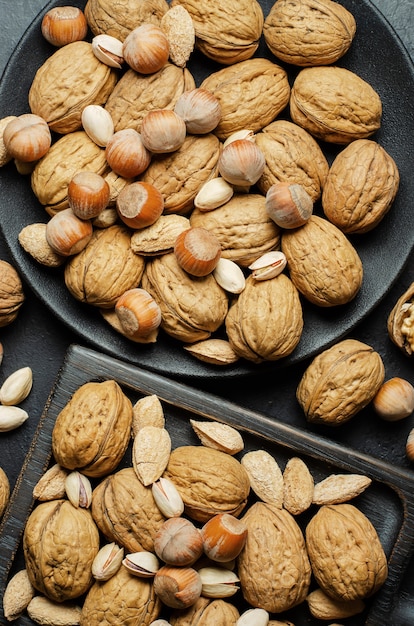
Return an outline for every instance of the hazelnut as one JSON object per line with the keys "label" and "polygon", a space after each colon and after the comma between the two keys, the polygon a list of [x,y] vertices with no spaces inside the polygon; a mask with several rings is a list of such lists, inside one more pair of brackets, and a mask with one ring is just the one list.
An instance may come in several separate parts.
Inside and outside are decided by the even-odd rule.
{"label": "hazelnut", "polygon": [[384,382],[373,399],[373,407],[377,414],[383,419],[387,421],[397,421],[405,418],[412,414],[414,410],[414,386],[408,381],[399,377],[394,377]]}
{"label": "hazelnut", "polygon": [[139,132],[131,128],[125,128],[114,133],[107,143],[105,151],[105,156],[108,164],[115,173],[124,178],[128,179],[136,177],[144,171],[149,165],[151,160],[151,156],[143,143],[142,138]]}
{"label": "hazelnut", "polygon": [[203,540],[200,532],[190,520],[182,517],[173,517],[166,520],[157,532],[154,538],[154,549],[157,556],[169,565],[180,566],[190,566],[196,562],[203,552]]}
{"label": "hazelnut", "polygon": [[108,206],[110,198],[110,189],[109,185],[103,176],[95,172],[89,171],[80,171],[73,176],[68,186],[68,203],[74,214],[81,219],[91,219],[96,217]]}
{"label": "hazelnut", "polygon": [[206,229],[199,227],[190,227],[179,234],[176,239],[174,246],[174,252],[180,266],[191,275],[200,277],[210,274],[215,268],[221,256],[221,244],[215,235]]}
{"label": "hazelnut", "polygon": [[186,126],[187,132],[193,134],[204,134],[213,131],[219,122],[221,117],[221,106],[217,97],[208,90],[200,88],[196,88],[184,92],[178,99],[173,110],[184,120]]}
{"label": "hazelnut", "polygon": [[249,139],[236,139],[224,146],[219,159],[218,166],[219,172],[224,179],[231,184],[243,187],[249,187],[258,181],[263,173],[265,165],[265,158],[261,149],[257,146],[255,142]]}
{"label": "hazelnut", "polygon": [[147,112],[144,116],[141,123],[141,135],[143,143],[148,150],[153,153],[165,153],[172,152],[179,149],[183,144],[186,137],[186,125],[183,119],[173,111],[169,109],[158,109]]}
{"label": "hazelnut", "polygon": [[115,308],[115,312],[125,334],[132,338],[143,337],[147,336],[159,326],[161,322],[161,312],[158,305],[150,294],[145,290],[141,288],[132,288],[123,293],[116,302]]}
{"label": "hazelnut", "polygon": [[132,30],[127,36],[123,44],[123,56],[127,64],[135,71],[142,74],[151,74],[156,72],[162,68],[168,60],[169,56],[169,45],[167,37],[159,26],[151,23],[144,23]]}
{"label": "hazelnut", "polygon": [[74,255],[84,249],[92,237],[93,229],[91,222],[87,220],[82,220],[75,215],[71,208],[67,208],[57,213],[46,223],[46,238],[49,245],[59,254],[66,257]]}
{"label": "hazelnut", "polygon": [[247,536],[247,528],[243,521],[228,513],[218,514],[211,518],[201,529],[201,534],[203,541],[204,551],[207,557],[214,561],[221,562],[227,562],[236,558],[239,554],[244,546]]}
{"label": "hazelnut", "polygon": [[116,202],[116,209],[121,220],[129,227],[135,229],[140,229],[154,224],[161,215],[164,208],[164,200],[162,195],[158,189],[150,183],[142,181],[136,181],[124,187],[119,193]]}
{"label": "hazelnut", "polygon": [[269,216],[280,228],[291,229],[297,228],[305,224],[309,219],[313,212],[313,201],[304,187],[300,184],[284,182],[272,184],[266,194],[266,209]]}
{"label": "hazelnut", "polygon": [[67,44],[85,39],[88,31],[88,26],[86,18],[83,12],[78,8],[74,6],[62,6],[60,7],[55,7],[46,12],[41,23],[41,31],[44,38],[51,44],[56,47],[61,47]]}
{"label": "hazelnut", "polygon": [[46,121],[42,117],[29,113],[23,114],[11,120],[4,129],[3,136],[3,142],[8,154],[13,158],[23,162],[30,162],[37,161],[46,154],[50,147],[51,143],[51,135],[49,127]]}
{"label": "hazelnut", "polygon": [[190,607],[197,601],[201,594],[202,585],[199,573],[194,569],[190,567],[174,567],[166,565],[160,568],[155,575],[154,580],[154,590],[156,594],[165,605],[171,608],[182,609]]}

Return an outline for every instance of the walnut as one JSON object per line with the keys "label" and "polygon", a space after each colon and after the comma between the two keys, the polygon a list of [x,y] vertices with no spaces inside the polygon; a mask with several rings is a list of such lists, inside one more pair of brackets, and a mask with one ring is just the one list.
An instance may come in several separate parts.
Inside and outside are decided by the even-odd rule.
{"label": "walnut", "polygon": [[328,425],[335,426],[345,423],[371,402],[384,381],[385,368],[380,355],[370,346],[355,339],[345,339],[317,355],[304,372],[296,391],[296,397],[305,414],[307,420],[312,423],[323,423]]}
{"label": "walnut", "polygon": [[187,9],[194,23],[196,39],[196,47],[208,57],[220,63],[228,65],[248,59],[253,56],[258,47],[262,31],[264,19],[262,9],[257,0],[228,0],[224,3],[220,0],[173,0],[171,6],[180,5]]}
{"label": "walnut", "polygon": [[104,623],[109,624],[151,624],[159,615],[161,611],[161,603],[154,592],[152,582],[130,574],[123,565],[115,575],[105,582],[96,581],[90,589],[83,604],[80,622],[80,626],[100,626]]}
{"label": "walnut", "polygon": [[67,188],[75,173],[81,170],[92,171],[102,175],[108,173],[109,169],[105,156],[105,151],[94,143],[84,131],[80,130],[64,135],[54,143],[46,154],[36,165],[31,176],[31,184],[33,192],[48,214],[51,215],[68,207]]}
{"label": "walnut", "polygon": [[192,277],[180,267],[174,253],[169,253],[147,261],[142,280],[142,287],[152,295],[160,307],[162,314],[161,328],[168,334],[178,340],[189,343],[207,338],[222,325],[227,314],[228,308],[228,300],[225,292],[217,283],[212,274],[202,277]]}
{"label": "walnut", "polygon": [[90,28],[94,35],[105,34],[112,36],[122,41],[126,38],[130,31],[143,23],[152,23],[159,26],[163,15],[168,11],[168,3],[164,0],[88,0],[85,7],[84,12]]}
{"label": "walnut", "polygon": [[211,626],[212,622],[220,626],[230,626],[235,624],[240,615],[238,610],[234,605],[227,601],[222,599],[212,599],[201,596],[192,606],[187,609],[181,609],[172,612],[169,619],[171,626],[190,626],[196,624],[199,626]]}
{"label": "walnut", "polygon": [[284,62],[300,66],[310,66],[327,65],[335,62],[345,54],[350,47],[356,32],[356,22],[354,17],[344,6],[332,0],[278,0],[273,5],[265,20],[263,32],[266,44],[275,56]]}
{"label": "walnut", "polygon": [[327,220],[313,214],[306,224],[300,228],[291,230],[285,230],[282,235],[281,248],[286,256],[291,280],[304,297],[315,305],[323,307],[332,307],[350,302],[356,295],[361,287],[363,276],[363,269],[362,262],[355,248],[341,231]]}
{"label": "walnut", "polygon": [[90,104],[103,105],[117,82],[117,75],[114,69],[100,62],[93,53],[91,44],[85,41],[77,41],[59,48],[55,53],[51,55],[37,71],[29,91],[29,104],[31,111],[47,121],[51,130],[62,134],[81,129],[81,116],[83,108]]}
{"label": "walnut", "polygon": [[142,119],[147,112],[158,109],[173,109],[176,102],[182,93],[195,87],[194,79],[188,69],[178,67],[171,63],[166,63],[164,67],[154,74],[145,75],[139,74],[131,69],[127,70],[115,86],[106,103],[105,108],[110,114],[114,124],[115,131],[128,128],[140,131]]}
{"label": "walnut", "polygon": [[355,73],[345,68],[334,66],[303,68],[294,81],[291,91],[290,102],[290,112],[292,121],[301,126],[317,138],[329,142],[341,144],[347,144],[356,139],[367,138],[380,128],[382,112],[382,103],[380,97],[372,86]]}
{"label": "walnut", "polygon": [[257,193],[240,194],[236,193],[228,202],[213,211],[203,212],[195,208],[190,217],[190,224],[194,227],[202,227],[212,232],[220,241],[222,249],[222,257],[236,262],[243,267],[247,266],[266,252],[280,247],[280,229],[270,218],[266,210],[265,197]]}
{"label": "walnut", "polygon": [[212,73],[203,81],[200,87],[212,92],[219,100],[222,112],[221,119],[214,131],[220,139],[225,139],[235,132],[246,129],[256,132],[268,125],[288,105],[290,94],[290,87],[286,71],[280,66],[264,58],[253,58],[235,64]]}
{"label": "walnut", "polygon": [[125,452],[130,439],[132,420],[132,403],[113,379],[102,382],[90,382],[83,385],[78,389],[57,416],[52,435],[52,449],[56,462],[64,468],[71,470],[78,470],[87,476],[97,477],[102,476],[113,470],[119,463]]}
{"label": "walnut", "polygon": [[206,182],[216,176],[220,151],[220,142],[214,134],[210,133],[203,135],[187,135],[182,146],[175,152],[153,156],[151,163],[139,179],[153,185],[162,193],[164,200],[164,214],[178,213],[187,214],[191,211],[194,205],[194,200],[201,186]]}
{"label": "walnut", "polygon": [[384,582],[388,573],[387,560],[375,528],[367,517],[361,511],[351,504],[323,505],[307,525],[306,532],[306,544],[314,575],[320,587],[332,598],[340,600],[351,601],[368,597],[377,591]]}
{"label": "walnut", "polygon": [[299,342],[303,328],[303,320],[302,307],[297,290],[285,273],[274,278],[262,281],[257,281],[251,276],[247,278],[245,288],[231,306],[225,321],[226,330],[229,341],[236,354],[250,361],[259,363],[265,360],[274,361],[289,355],[295,348]]}
{"label": "walnut", "polygon": [[145,487],[136,475],[135,471],[132,467],[119,470],[103,479],[93,491],[92,498],[92,515],[99,529],[108,540],[124,547],[128,552],[147,551],[154,551],[154,536],[165,520],[153,498],[151,487]]}
{"label": "walnut", "polygon": [[391,311],[388,317],[387,324],[388,335],[395,345],[407,356],[411,357],[414,353],[414,281],[409,286],[398,299]]}
{"label": "walnut", "polygon": [[5,471],[0,466],[0,519],[3,514],[8,504],[10,495],[10,485],[8,477]]}
{"label": "walnut", "polygon": [[16,269],[8,261],[0,260],[0,327],[6,326],[12,323],[16,318],[25,298],[23,290],[23,286],[19,275]]}
{"label": "walnut", "polygon": [[[65,284],[72,295],[78,300],[94,306],[109,309],[114,307],[117,300],[125,291],[136,286],[140,282],[145,266],[144,258],[133,252],[131,248],[131,234],[128,229],[118,225],[114,225],[105,229],[94,231],[91,239],[86,247],[79,253],[70,258],[67,262],[64,273]],[[111,279],[109,283],[108,279],[109,275]]]}
{"label": "walnut", "polygon": [[266,162],[264,171],[257,184],[261,192],[265,195],[271,186],[280,182],[290,182],[299,184],[303,186],[314,202],[320,198],[329,170],[329,164],[317,141],[305,130],[299,126],[287,120],[277,120],[262,129],[255,137],[256,143],[265,156]]}
{"label": "walnut", "polygon": [[287,511],[270,504],[256,501],[242,518],[248,529],[246,545],[237,559],[238,571],[244,598],[252,607],[259,607],[271,613],[280,613],[300,604],[306,597],[310,585],[311,569],[302,532],[294,517]]}
{"label": "walnut", "polygon": [[26,566],[30,581],[35,589],[52,601],[61,602],[79,597],[88,590],[93,580],[91,569],[92,563],[99,549],[99,532],[88,509],[75,507],[67,500],[60,499],[39,504],[30,515],[26,524],[23,537],[23,547]]}
{"label": "walnut", "polygon": [[361,234],[370,231],[380,222],[391,207],[398,190],[400,177],[396,163],[383,147],[373,140],[364,139],[354,141],[343,149],[335,158],[330,168],[322,194],[322,205],[325,217],[345,233]]}
{"label": "walnut", "polygon": [[[219,513],[229,513],[238,517],[245,507],[250,490],[250,484],[247,472],[238,460],[232,456],[224,452],[203,446],[189,446],[176,447],[171,453],[170,459],[164,476],[172,481],[176,486],[184,502],[186,515],[197,521],[204,522]],[[225,475],[226,480],[222,481]]]}

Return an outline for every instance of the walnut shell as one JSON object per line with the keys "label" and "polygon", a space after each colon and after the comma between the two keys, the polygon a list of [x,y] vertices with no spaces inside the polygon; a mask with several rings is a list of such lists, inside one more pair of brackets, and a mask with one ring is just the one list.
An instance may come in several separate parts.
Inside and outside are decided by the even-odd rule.
{"label": "walnut shell", "polygon": [[112,36],[123,41],[134,28],[144,23],[152,23],[159,26],[163,15],[168,11],[168,3],[164,0],[88,0],[85,7],[84,11],[89,27],[94,35],[105,34]]}
{"label": "walnut shell", "polygon": [[380,129],[382,113],[382,103],[380,97],[372,86],[355,73],[345,68],[334,66],[303,68],[294,81],[291,91],[290,102],[290,112],[292,121],[301,126],[317,138],[329,142],[340,144],[347,144],[356,139],[367,138]]}
{"label": "walnut shell", "polygon": [[[238,517],[246,506],[250,490],[250,484],[247,472],[238,460],[224,452],[202,446],[189,446],[176,447],[171,453],[170,459],[164,475],[176,485],[184,502],[186,515],[199,522],[205,522],[215,515],[221,513],[229,513]],[[222,481],[225,475],[226,480]]]}
{"label": "walnut shell", "polygon": [[0,519],[3,514],[8,504],[10,495],[10,485],[8,477],[4,469],[0,467]]}
{"label": "walnut shell", "polygon": [[356,32],[356,22],[354,17],[344,6],[332,0],[278,0],[273,5],[265,21],[263,31],[265,42],[273,54],[284,62],[299,66],[316,66],[334,63],[346,53],[350,47]]}
{"label": "walnut shell", "polygon": [[169,253],[159,257],[155,257],[147,262],[142,279],[142,287],[150,293],[161,308],[162,317],[161,328],[172,337],[187,343],[206,339],[223,324],[228,310],[228,301],[226,293],[216,282],[212,274],[202,277],[192,277],[180,267],[174,253]]}
{"label": "walnut shell", "polygon": [[106,103],[105,108],[110,114],[114,124],[115,132],[129,127],[140,133],[142,120],[146,113],[152,110],[163,109],[173,109],[178,99],[184,91],[189,90],[195,87],[194,79],[188,69],[180,68],[173,64],[167,62],[163,68],[153,74],[146,75],[140,74],[131,69],[126,71],[115,86]]}
{"label": "walnut shell", "polygon": [[322,205],[325,216],[343,232],[349,234],[354,233],[361,234],[370,231],[380,222],[391,207],[398,190],[400,177],[396,163],[383,147],[373,140],[365,139],[360,139],[354,141],[343,149],[335,158],[330,168],[322,194]]}
{"label": "walnut shell", "polygon": [[411,357],[414,353],[414,281],[398,299],[391,311],[387,320],[387,328],[389,337],[398,348],[407,356]]}
{"label": "walnut shell", "polygon": [[111,542],[113,541],[122,546],[129,552],[146,551],[154,551],[154,536],[165,520],[153,498],[151,487],[145,487],[138,478],[133,468],[124,468],[104,478],[93,491],[91,511],[96,524],[105,537]]}
{"label": "walnut shell", "polygon": [[125,567],[121,566],[117,572],[107,582],[96,581],[87,594],[82,607],[80,626],[100,626],[104,624],[151,624],[159,615],[161,611],[161,602],[154,593],[152,582],[130,574]]}
{"label": "walnut shell", "polygon": [[132,404],[115,380],[108,380],[103,382],[89,382],[77,389],[71,398],[58,415],[52,432],[52,449],[56,462],[63,467],[70,470],[78,470],[88,476],[97,477],[105,475],[116,467],[125,453],[130,438],[132,422]]}
{"label": "walnut shell", "polygon": [[46,154],[36,165],[31,176],[31,184],[33,192],[48,214],[52,215],[57,212],[69,207],[67,192],[69,183],[77,171],[84,170],[91,171],[103,175],[110,171],[105,156],[105,150],[95,144],[84,131],[75,131],[75,132],[64,135],[54,143]]}
{"label": "walnut shell", "polygon": [[226,330],[229,342],[235,353],[253,362],[259,363],[265,360],[273,361],[278,360],[292,353],[299,342],[303,328],[303,320],[302,307],[297,290],[289,278],[284,274],[280,274],[270,280],[256,281],[251,275],[247,278],[245,288],[231,306],[225,321]]}
{"label": "walnut shell", "polygon": [[212,73],[203,81],[200,87],[209,91],[219,100],[221,111],[221,118],[214,132],[221,140],[225,139],[235,132],[246,129],[256,132],[268,125],[288,105],[290,94],[290,87],[286,71],[278,65],[265,58],[253,58],[235,64]]}
{"label": "walnut shell", "polygon": [[46,60],[42,66],[37,70],[29,91],[29,104],[31,112],[45,119],[52,131],[64,134],[80,129],[82,125],[81,116],[84,107],[91,104],[103,105],[116,84],[118,78],[115,70],[100,62],[92,51],[92,45],[85,41],[76,41],[60,48]]}
{"label": "walnut shell", "polygon": [[210,626],[213,622],[217,626],[234,626],[237,620],[240,616],[238,609],[233,604],[222,599],[212,599],[201,596],[194,604],[187,609],[181,609],[172,612],[169,619],[171,626],[193,626],[197,623],[197,626]]}
{"label": "walnut shell", "polygon": [[310,585],[311,569],[302,532],[294,517],[287,511],[271,504],[257,502],[251,506],[242,519],[248,529],[246,544],[237,559],[238,570],[243,596],[250,605],[261,608],[271,613],[281,613],[301,603],[306,597]]}
{"label": "walnut shell", "polygon": [[320,587],[331,597],[340,600],[351,601],[368,597],[377,591],[384,582],[388,573],[387,559],[377,533],[371,522],[361,511],[351,504],[323,505],[307,525],[306,532],[306,544],[314,575]]}
{"label": "walnut shell", "polygon": [[23,290],[23,286],[19,275],[16,269],[8,261],[0,260],[0,327],[6,326],[13,322],[16,318],[25,298]]}
{"label": "walnut shell", "polygon": [[355,339],[345,339],[317,355],[304,372],[296,391],[296,397],[305,414],[307,421],[314,423],[322,423],[334,426],[345,423],[368,404],[374,397],[384,381],[385,368],[381,356],[370,346]]}
{"label": "walnut shell", "polygon": [[282,235],[281,248],[286,256],[290,277],[293,283],[306,299],[318,306],[325,307],[331,307],[340,305],[350,302],[357,294],[361,286],[363,278],[363,268],[361,260],[355,248],[342,232],[327,220],[313,214],[305,225],[297,229],[285,230]]}
{"label": "walnut shell", "polygon": [[27,572],[33,587],[53,601],[61,602],[79,597],[89,589],[93,580],[91,569],[93,561],[99,549],[99,532],[88,509],[75,507],[67,500],[59,499],[39,504],[30,515],[26,524],[23,537],[23,548]]}
{"label": "walnut shell", "polygon": [[266,162],[263,174],[256,184],[264,196],[271,186],[280,182],[296,183],[303,186],[314,202],[320,198],[329,170],[329,164],[317,141],[305,130],[299,126],[287,120],[277,120],[262,129],[255,137],[256,143],[265,156]]}
{"label": "walnut shell", "polygon": [[128,229],[118,225],[114,225],[105,229],[94,231],[91,239],[85,248],[79,253],[69,259],[65,267],[64,276],[66,286],[72,295],[78,300],[97,307],[108,309],[114,307],[117,300],[123,293],[139,284],[145,267],[144,258],[134,253],[131,248],[131,234]]}
{"label": "walnut shell", "polygon": [[213,233],[221,243],[222,251],[222,257],[234,261],[243,267],[247,266],[266,252],[280,247],[280,229],[270,218],[266,210],[265,197],[258,193],[236,194],[228,202],[213,211],[204,212],[195,208],[190,217],[190,224],[194,227],[202,227]]}
{"label": "walnut shell", "polygon": [[202,185],[217,175],[220,150],[220,142],[214,134],[210,133],[203,135],[187,135],[182,146],[175,152],[153,156],[151,163],[139,179],[153,185],[162,193],[164,201],[164,214],[178,213],[187,214],[193,209],[195,197]]}
{"label": "walnut shell", "polygon": [[264,18],[261,6],[257,0],[228,0],[224,3],[220,0],[172,0],[171,6],[181,5],[189,12],[194,24],[196,39],[196,46],[203,54],[217,62],[228,65],[248,59],[253,56],[258,47],[263,28]]}

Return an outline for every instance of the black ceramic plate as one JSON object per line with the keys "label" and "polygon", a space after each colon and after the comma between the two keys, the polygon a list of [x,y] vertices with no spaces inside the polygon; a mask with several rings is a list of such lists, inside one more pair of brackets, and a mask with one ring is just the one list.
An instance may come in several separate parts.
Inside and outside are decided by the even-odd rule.
{"label": "black ceramic plate", "polygon": [[[401,175],[400,189],[393,207],[379,226],[370,233],[352,239],[364,265],[364,281],[358,296],[348,305],[327,310],[304,304],[305,327],[299,344],[291,355],[277,362],[268,362],[258,366],[245,361],[223,368],[201,363],[186,353],[181,345],[161,332],[156,344],[140,346],[123,338],[104,322],[97,311],[74,300],[65,288],[61,270],[51,270],[38,265],[20,248],[18,235],[23,226],[33,222],[48,220],[45,212],[31,192],[29,181],[17,174],[12,163],[0,170],[0,216],[2,230],[20,273],[36,294],[62,322],[95,347],[115,356],[122,354],[124,359],[153,371],[179,377],[234,377],[256,374],[266,369],[284,367],[309,358],[349,333],[382,299],[403,269],[414,244],[414,179],[412,175],[414,123],[414,77],[413,66],[408,54],[390,25],[368,0],[343,0],[342,4],[352,12],[357,22],[357,33],[351,49],[337,64],[352,70],[369,82],[379,94],[383,103],[383,119],[381,129],[374,137],[396,161]],[[53,51],[40,34],[41,13],[26,32],[11,58],[0,83],[0,117],[28,112],[27,94],[36,70]],[[190,68],[198,82],[208,73],[218,67],[195,54]],[[262,42],[256,56],[267,56],[275,61]],[[272,2],[262,0],[264,15],[269,12]],[[334,155],[335,147],[325,146],[330,161]],[[73,4],[83,7],[86,1],[76,0]],[[65,2],[51,2],[46,8]],[[287,67],[292,77],[294,69]]]}
{"label": "black ceramic plate", "polygon": [[[48,466],[54,462],[51,449],[52,433],[57,415],[80,386],[90,381],[116,380],[134,404],[142,396],[155,394],[160,399],[173,448],[182,445],[196,445],[200,443],[192,429],[188,419],[219,421],[235,427],[242,433],[245,448],[236,458],[251,450],[264,449],[274,456],[282,471],[290,457],[299,456],[307,464],[316,482],[334,473],[356,473],[368,475],[373,481],[363,493],[352,501],[371,521],[376,529],[388,559],[389,571],[387,580],[375,596],[367,600],[364,612],[347,620],[340,620],[346,626],[386,626],[403,623],[394,620],[401,579],[414,549],[414,494],[412,473],[320,437],[277,421],[181,383],[118,360],[110,356],[74,345],[70,347],[56,382],[40,419],[36,432],[0,526],[0,599],[10,577],[24,567],[21,539],[26,521],[34,505],[33,488]],[[298,626],[315,626],[321,622],[312,618],[305,602],[287,613],[273,617],[288,620]],[[295,518],[303,531],[318,507],[312,506],[309,510]],[[242,611],[246,608],[240,593],[231,599]],[[131,450],[129,449],[119,467],[131,466]],[[33,622],[25,615],[18,620],[20,626],[33,626]],[[0,602],[0,622],[4,616]]]}

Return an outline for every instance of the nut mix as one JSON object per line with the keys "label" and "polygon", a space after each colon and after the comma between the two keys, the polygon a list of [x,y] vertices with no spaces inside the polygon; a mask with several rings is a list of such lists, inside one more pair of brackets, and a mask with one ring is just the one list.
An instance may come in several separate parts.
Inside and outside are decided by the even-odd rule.
{"label": "nut mix", "polygon": [[[55,457],[33,490],[35,505],[27,520],[23,538],[25,568],[19,572],[20,592],[16,595],[17,578],[10,578],[3,601],[5,614],[10,621],[27,612],[36,623],[60,623],[83,626],[124,622],[139,619],[142,623],[207,624],[212,615],[228,623],[283,623],[273,620],[298,605],[307,607],[311,615],[333,620],[363,612],[366,600],[381,586],[387,575],[387,560],[376,531],[369,518],[351,502],[371,486],[370,477],[358,474],[329,474],[317,480],[303,458],[290,457],[283,472],[275,456],[263,449],[245,449],[242,434],[227,424],[206,420],[188,420],[187,431],[201,438],[199,443],[172,447],[154,446],[148,451],[146,433],[163,432],[168,439],[163,404],[156,395],[140,397],[134,404],[113,379],[102,382],[88,382],[77,389],[57,417],[69,416],[68,429],[78,412],[82,419],[74,424],[69,438],[78,442],[58,464]],[[106,469],[92,474],[90,484],[85,469],[71,470],[78,465],[79,450],[96,439],[95,429],[108,412],[116,422],[117,408],[112,404],[115,391],[118,396],[117,406],[126,404],[138,419],[134,431],[128,418],[120,430],[106,428],[106,448],[93,450],[95,466]],[[106,463],[109,449],[115,449],[126,432],[129,450],[118,465]],[[151,477],[141,471],[147,460],[158,468]],[[64,441],[53,432],[54,448],[59,453]],[[364,569],[353,567],[363,561]]]}
{"label": "nut mix", "polygon": [[[331,0],[278,0],[265,16],[257,0],[214,2],[147,0],[88,0],[83,12],[70,7],[44,15],[42,34],[55,48],[34,76],[28,98],[30,113],[0,120],[2,166],[13,159],[19,171],[28,160],[32,190],[51,222],[43,233],[38,222],[24,226],[18,239],[25,252],[42,265],[63,269],[65,284],[74,298],[97,308],[104,322],[135,344],[156,343],[162,332],[180,341],[193,358],[218,366],[230,365],[241,358],[254,363],[287,357],[297,347],[303,331],[302,300],[309,300],[312,306],[340,307],[356,297],[363,280],[362,261],[346,235],[371,231],[391,208],[399,186],[399,171],[394,161],[372,137],[381,124],[382,106],[379,94],[357,74],[336,64],[359,36],[354,17],[346,8]],[[206,284],[187,262],[180,273],[172,267],[171,255],[183,259],[179,240],[185,225],[163,231],[167,216],[183,217],[190,227],[205,228],[218,238],[219,253],[204,270],[212,280]],[[277,277],[283,271],[300,294],[292,323],[283,322],[290,317],[289,298],[282,297],[276,336],[287,330],[290,340],[266,347],[269,325],[265,315],[255,315],[252,324],[245,323],[251,312],[245,292],[250,291],[250,275],[270,285],[253,288],[267,310],[267,299],[273,300],[271,282],[290,293],[292,284]],[[161,311],[161,322],[149,332],[132,332],[121,323],[115,307],[123,293],[136,288],[147,289]],[[112,251],[112,239],[122,226],[127,229],[119,266]],[[215,63],[197,82],[191,68],[198,55]],[[102,193],[92,201],[91,189],[77,184],[80,176],[101,184]],[[284,253],[283,262],[262,266],[261,257],[267,252]],[[337,157],[329,164],[321,141],[336,144]],[[194,259],[207,254],[200,239],[191,242]],[[152,188],[159,201],[151,194],[144,200],[141,187]],[[298,70],[293,81],[281,62]],[[59,222],[52,222],[55,214],[69,210]],[[235,324],[238,300],[243,311]],[[266,54],[258,52],[261,36]],[[358,181],[349,173],[359,171]],[[83,34],[85,20],[89,30]]]}

